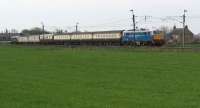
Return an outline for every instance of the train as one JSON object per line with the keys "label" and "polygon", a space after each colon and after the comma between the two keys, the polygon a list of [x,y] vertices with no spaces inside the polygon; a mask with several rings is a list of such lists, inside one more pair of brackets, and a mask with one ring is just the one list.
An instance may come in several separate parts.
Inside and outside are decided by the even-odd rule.
{"label": "train", "polygon": [[165,41],[164,34],[162,31],[139,30],[135,31],[129,30],[114,30],[110,31],[106,31],[86,32],[79,32],[60,34],[44,34],[40,35],[22,36],[17,36],[12,38],[12,43],[21,44],[46,44],[65,45],[86,45],[105,46],[116,46],[114,45],[122,46],[129,45],[146,46],[150,46],[154,45],[156,46],[160,46],[164,45]]}

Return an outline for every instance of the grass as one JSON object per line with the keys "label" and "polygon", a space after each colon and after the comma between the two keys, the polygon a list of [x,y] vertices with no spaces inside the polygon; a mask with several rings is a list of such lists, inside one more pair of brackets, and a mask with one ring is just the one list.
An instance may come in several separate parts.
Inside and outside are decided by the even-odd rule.
{"label": "grass", "polygon": [[67,48],[45,47],[42,48],[36,47],[5,46],[0,46],[0,108],[199,108],[200,106],[200,54],[193,52],[168,52],[170,51],[162,52],[134,52],[130,50],[122,49],[119,50],[115,49],[95,49],[79,48],[73,49]]}
{"label": "grass", "polygon": [[[200,43],[189,43],[191,44],[185,43],[185,47],[188,48],[200,48]],[[165,47],[174,48],[180,48],[184,45],[181,43],[177,43],[179,44],[173,44],[165,45]]]}

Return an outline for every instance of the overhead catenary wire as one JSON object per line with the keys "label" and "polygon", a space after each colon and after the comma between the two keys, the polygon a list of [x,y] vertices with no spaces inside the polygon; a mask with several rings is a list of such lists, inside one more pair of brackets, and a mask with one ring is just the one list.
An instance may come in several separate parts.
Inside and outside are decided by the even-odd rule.
{"label": "overhead catenary wire", "polygon": [[[87,31],[97,29],[95,30],[102,29],[116,29],[131,28],[132,25],[130,23],[131,19],[127,17],[128,18],[116,18],[104,19],[103,23],[83,24],[79,25],[80,30],[84,30]],[[177,24],[181,23],[181,16],[153,16],[147,15],[145,16],[136,16],[136,24],[140,27],[147,25],[153,26],[154,25],[173,25],[179,25]],[[75,31],[75,25],[63,26],[51,26],[45,25],[45,28],[48,29],[54,30],[59,29],[63,29],[69,31]],[[190,21],[191,22],[195,20],[200,20],[200,15],[195,15],[197,16],[188,16],[187,18],[189,19],[188,22]]]}

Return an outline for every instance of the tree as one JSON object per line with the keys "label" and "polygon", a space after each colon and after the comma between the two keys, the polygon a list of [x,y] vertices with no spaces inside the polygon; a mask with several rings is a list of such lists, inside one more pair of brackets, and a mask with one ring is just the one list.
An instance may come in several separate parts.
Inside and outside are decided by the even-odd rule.
{"label": "tree", "polygon": [[44,34],[49,34],[51,32],[46,31],[42,32],[44,31],[42,29],[38,27],[35,27],[29,30],[27,29],[22,30],[21,34],[24,35],[40,35],[44,33]]}
{"label": "tree", "polygon": [[162,31],[166,34],[171,32],[173,30],[171,29],[167,26],[161,26],[160,29]]}
{"label": "tree", "polygon": [[29,35],[30,33],[31,32],[27,29],[23,29],[25,30],[22,30],[21,34],[25,35]]}
{"label": "tree", "polygon": [[64,33],[62,29],[56,29],[56,34],[63,34]]}

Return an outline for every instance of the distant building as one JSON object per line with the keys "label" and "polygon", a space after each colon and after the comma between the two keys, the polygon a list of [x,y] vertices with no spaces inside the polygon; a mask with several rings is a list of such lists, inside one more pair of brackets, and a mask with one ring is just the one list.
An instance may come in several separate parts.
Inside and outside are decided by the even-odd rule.
{"label": "distant building", "polygon": [[18,36],[20,34],[18,33],[0,33],[0,41],[10,41],[12,36]]}
{"label": "distant building", "polygon": [[[182,43],[183,41],[183,28],[176,28],[176,27],[175,25],[172,31],[172,32],[169,33],[168,41],[170,42],[177,43]],[[194,35],[191,31],[191,29],[190,31],[187,25],[185,28],[185,43],[192,43],[194,39]]]}
{"label": "distant building", "polygon": [[198,36],[196,37],[200,38],[200,33],[196,35]]}
{"label": "distant building", "polygon": [[0,35],[0,41],[9,41],[10,40],[10,36],[5,35],[1,34],[3,35]]}
{"label": "distant building", "polygon": [[200,33],[196,35],[194,35],[194,42],[197,43],[198,42],[199,44],[200,40]]}

